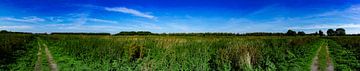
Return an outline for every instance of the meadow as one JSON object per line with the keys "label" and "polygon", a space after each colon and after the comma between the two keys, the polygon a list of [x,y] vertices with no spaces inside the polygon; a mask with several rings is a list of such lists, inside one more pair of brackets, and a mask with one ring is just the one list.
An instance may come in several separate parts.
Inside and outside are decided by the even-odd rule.
{"label": "meadow", "polygon": [[151,36],[127,36],[75,35],[31,35],[1,34],[0,44],[2,60],[0,70],[18,70],[23,71],[34,70],[43,70],[47,71],[51,65],[48,59],[47,52],[42,50],[49,50],[52,55],[54,61],[57,65],[57,69],[61,71],[126,71],[130,70],[141,71],[177,71],[181,70],[210,71],[289,71],[293,70],[298,71],[309,71],[314,68],[321,71],[325,71],[330,66],[334,66],[335,71],[347,71],[351,70],[356,71],[360,70],[359,55],[360,57],[360,37],[354,36],[333,36],[329,37],[311,36]]}

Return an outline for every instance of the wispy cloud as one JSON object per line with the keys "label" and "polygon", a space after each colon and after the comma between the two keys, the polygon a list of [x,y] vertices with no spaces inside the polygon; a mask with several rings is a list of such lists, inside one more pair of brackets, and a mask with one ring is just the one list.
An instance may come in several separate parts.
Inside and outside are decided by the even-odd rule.
{"label": "wispy cloud", "polygon": [[360,20],[360,5],[354,5],[346,9],[342,10],[338,10],[330,11],[319,14],[306,17],[300,18],[297,19],[300,21],[311,21],[309,22],[313,24],[300,26],[295,27],[291,27],[289,28],[296,29],[318,29],[335,28],[360,28],[360,22],[357,20]]}
{"label": "wispy cloud", "polygon": [[121,23],[117,21],[113,20],[104,19],[98,18],[89,17],[88,14],[84,13],[79,13],[81,14],[71,14],[69,18],[66,20],[64,20],[65,22],[58,23],[54,22],[53,24],[49,24],[43,25],[47,28],[51,27],[52,30],[50,30],[50,32],[53,31],[60,32],[105,32],[116,33],[123,30],[128,30],[126,31],[133,30],[135,31],[144,30],[148,31],[153,30],[159,30],[162,28],[155,24],[150,22],[136,20],[128,21],[125,23]]}
{"label": "wispy cloud", "polygon": [[333,25],[323,24],[319,24],[315,25],[311,25],[298,27],[290,27],[290,29],[321,29],[336,28],[360,28],[360,24],[337,24]]}
{"label": "wispy cloud", "polygon": [[135,16],[142,17],[150,19],[155,19],[156,17],[152,15],[144,13],[134,9],[130,9],[125,7],[115,7],[113,8],[106,8],[104,9],[108,11],[119,12],[124,13],[131,14]]}
{"label": "wispy cloud", "polygon": [[20,18],[6,17],[0,17],[0,20],[3,21],[7,21],[20,22],[34,23],[41,22],[45,21],[45,19],[39,18],[35,16],[31,16],[27,17]]}
{"label": "wispy cloud", "polygon": [[31,26],[0,26],[0,29],[30,29],[34,27]]}
{"label": "wispy cloud", "polygon": [[99,19],[95,18],[89,18],[86,20],[96,22],[108,23],[117,24],[118,22],[110,20]]}
{"label": "wispy cloud", "polygon": [[47,17],[48,20],[52,22],[64,22],[64,18],[62,17]]}

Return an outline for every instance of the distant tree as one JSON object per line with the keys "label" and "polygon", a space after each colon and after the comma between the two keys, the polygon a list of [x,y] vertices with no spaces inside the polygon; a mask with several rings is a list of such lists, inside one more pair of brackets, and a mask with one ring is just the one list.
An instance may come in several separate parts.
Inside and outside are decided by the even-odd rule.
{"label": "distant tree", "polygon": [[317,33],[316,31],[314,35],[316,36],[319,35],[318,31]]}
{"label": "distant tree", "polygon": [[302,36],[306,35],[305,32],[301,31],[300,32],[299,30],[298,35]]}
{"label": "distant tree", "polygon": [[296,34],[296,32],[292,30],[288,30],[286,34],[288,36],[295,36]]}
{"label": "distant tree", "polygon": [[[159,35],[157,34],[152,33],[149,31],[122,31],[116,34],[114,35]],[[165,32],[164,35],[167,35]]]}
{"label": "distant tree", "polygon": [[[112,35],[109,33],[90,33],[76,32],[54,32],[49,35]],[[35,33],[33,34],[38,34],[43,35],[48,33]]]}
{"label": "distant tree", "polygon": [[345,30],[346,29],[341,28],[337,28],[335,32],[336,32],[336,36],[345,36],[346,35]]}
{"label": "distant tree", "polygon": [[332,29],[328,29],[327,32],[327,36],[335,36],[335,31]]}
{"label": "distant tree", "polygon": [[320,36],[324,36],[325,34],[320,30],[319,29],[319,34]]}
{"label": "distant tree", "polygon": [[1,30],[0,33],[7,33],[9,32],[5,30]]}

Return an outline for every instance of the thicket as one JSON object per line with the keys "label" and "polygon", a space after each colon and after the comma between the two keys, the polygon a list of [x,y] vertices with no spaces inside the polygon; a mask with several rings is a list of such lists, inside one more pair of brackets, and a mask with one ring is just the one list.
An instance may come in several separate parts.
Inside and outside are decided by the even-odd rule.
{"label": "thicket", "polygon": [[26,34],[0,34],[0,70],[7,70],[9,69],[8,65],[16,62],[17,59],[21,57],[26,53],[29,51],[27,50],[33,47],[27,44],[31,43],[34,39],[34,36]]}

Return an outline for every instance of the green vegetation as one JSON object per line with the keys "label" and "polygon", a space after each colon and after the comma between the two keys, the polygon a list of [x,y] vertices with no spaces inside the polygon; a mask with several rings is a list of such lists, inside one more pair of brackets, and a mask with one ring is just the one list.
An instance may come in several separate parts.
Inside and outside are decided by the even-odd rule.
{"label": "green vegetation", "polygon": [[[177,37],[171,36],[167,37],[151,36],[143,36],[133,37],[129,36],[119,37],[84,36],[52,36],[47,38],[49,47],[54,53],[65,56],[76,62],[80,63],[78,67],[95,70],[148,70],[146,69],[155,70],[224,70],[228,69],[237,70],[250,70],[261,69],[278,70],[303,69],[302,67],[309,65],[314,54],[312,51],[306,51],[309,50],[316,50],[319,43],[314,44],[310,43],[312,41],[317,42],[315,37],[289,37],[285,38],[275,37],[270,38],[264,37]],[[73,65],[73,63],[68,61],[58,65],[59,67]],[[288,61],[288,59],[293,59],[293,61]],[[313,47],[315,48],[308,48]]]}
{"label": "green vegetation", "polygon": [[317,61],[320,71],[326,70],[329,65],[333,64],[335,69],[340,71],[349,70],[358,71],[360,67],[359,59],[360,51],[360,37],[352,36],[333,36],[329,37],[309,36],[169,36],[152,35],[144,36],[125,36],[83,35],[40,35],[18,34],[0,34],[1,62],[0,70],[17,70],[24,71],[33,70],[38,67],[42,70],[48,71],[51,65],[48,61],[48,55],[44,52],[45,48],[48,48],[57,66],[58,70],[65,71],[86,71],[90,70],[101,71],[118,70],[116,71],[133,70],[188,70],[205,71],[214,70],[227,71],[231,70],[240,71],[264,71],[289,71],[293,70],[298,71],[308,71],[312,69],[314,63],[314,57],[318,57]]}
{"label": "green vegetation", "polygon": [[26,44],[29,43],[33,40],[33,36],[32,35],[22,34],[0,34],[0,69],[9,69],[9,64],[11,64],[17,62],[16,60],[20,60],[22,59],[18,57],[22,57],[21,56],[28,53],[32,47],[33,46]]}
{"label": "green vegetation", "polygon": [[326,70],[328,63],[327,61],[328,59],[327,55],[328,56],[327,50],[328,52],[327,48],[327,44],[325,43],[323,43],[322,46],[321,45],[319,51],[318,56],[318,60],[319,64],[318,62],[319,66],[319,70],[322,71],[326,71]]}
{"label": "green vegetation", "polygon": [[328,41],[329,45],[329,49],[335,66],[335,70],[340,71],[348,71],[353,70],[351,71],[356,71],[360,70],[360,56],[359,58],[360,50],[360,37],[350,36],[346,37],[327,37],[328,39],[332,39]]}
{"label": "green vegetation", "polygon": [[56,33],[51,33],[51,35],[112,35],[109,33],[80,33],[66,32],[54,32]]}

